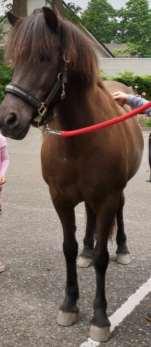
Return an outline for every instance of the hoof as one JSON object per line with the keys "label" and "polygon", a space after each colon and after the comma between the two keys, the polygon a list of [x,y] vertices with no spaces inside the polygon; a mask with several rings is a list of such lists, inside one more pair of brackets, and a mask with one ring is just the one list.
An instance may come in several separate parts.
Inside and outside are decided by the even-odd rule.
{"label": "hoof", "polygon": [[110,327],[102,327],[102,328],[92,325],[91,324],[90,331],[90,338],[95,341],[98,342],[104,342],[108,341],[111,336]]}
{"label": "hoof", "polygon": [[91,266],[92,264],[92,259],[88,257],[79,256],[77,262],[78,267],[83,268],[87,268]]}
{"label": "hoof", "polygon": [[117,263],[123,265],[127,265],[131,262],[131,258],[129,253],[125,254],[117,254],[117,258],[116,259]]}
{"label": "hoof", "polygon": [[71,326],[76,323],[79,319],[79,313],[77,312],[64,312],[60,310],[58,314],[57,322],[59,326],[60,325],[66,327]]}

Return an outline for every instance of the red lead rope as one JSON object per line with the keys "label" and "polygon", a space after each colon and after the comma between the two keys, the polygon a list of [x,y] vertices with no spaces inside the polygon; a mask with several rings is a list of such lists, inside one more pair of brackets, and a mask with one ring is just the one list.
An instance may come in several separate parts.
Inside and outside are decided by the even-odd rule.
{"label": "red lead rope", "polygon": [[140,113],[142,113],[147,109],[151,108],[151,102],[148,102],[146,103],[140,107],[133,110],[121,116],[115,117],[111,119],[107,120],[97,124],[83,128],[78,129],[69,131],[63,131],[57,132],[55,133],[65,138],[70,137],[76,136],[93,132],[97,131],[101,129],[106,128],[113,125],[117,124],[135,116]]}

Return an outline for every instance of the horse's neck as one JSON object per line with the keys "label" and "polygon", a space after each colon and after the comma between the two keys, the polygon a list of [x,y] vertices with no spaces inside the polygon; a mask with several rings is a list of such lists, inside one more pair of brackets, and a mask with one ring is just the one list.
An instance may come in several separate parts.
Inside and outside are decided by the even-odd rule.
{"label": "horse's neck", "polygon": [[88,88],[78,89],[78,84],[70,87],[72,88],[66,90],[66,97],[64,101],[63,101],[57,106],[55,111],[56,119],[54,122],[54,127],[58,127],[63,130],[72,130],[88,126],[97,123],[113,116],[117,113],[116,105],[111,99],[103,84],[96,81],[96,84]]}
{"label": "horse's neck", "polygon": [[79,128],[87,126],[93,124],[94,120],[94,119],[92,115],[90,104],[90,98],[92,101],[94,92],[92,88],[85,90],[80,90],[80,91],[73,89],[71,90],[69,95],[67,95],[66,99],[59,105],[58,110],[58,117],[60,125],[61,128],[66,130]]}

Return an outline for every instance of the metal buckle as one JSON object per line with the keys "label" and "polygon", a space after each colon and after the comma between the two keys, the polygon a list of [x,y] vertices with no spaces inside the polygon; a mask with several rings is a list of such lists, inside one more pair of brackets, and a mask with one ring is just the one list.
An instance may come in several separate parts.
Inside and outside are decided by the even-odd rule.
{"label": "metal buckle", "polygon": [[40,107],[38,109],[38,114],[41,118],[42,119],[47,112],[47,107],[44,102],[42,103],[41,103]]}
{"label": "metal buckle", "polygon": [[59,130],[51,129],[47,123],[43,128],[44,133],[46,133],[48,135],[57,135],[61,136],[61,131]]}
{"label": "metal buckle", "polygon": [[42,121],[44,117],[48,110],[46,104],[43,102],[42,102],[39,107],[37,111],[38,111],[38,115],[34,118],[34,121],[37,122],[38,127],[40,127]]}

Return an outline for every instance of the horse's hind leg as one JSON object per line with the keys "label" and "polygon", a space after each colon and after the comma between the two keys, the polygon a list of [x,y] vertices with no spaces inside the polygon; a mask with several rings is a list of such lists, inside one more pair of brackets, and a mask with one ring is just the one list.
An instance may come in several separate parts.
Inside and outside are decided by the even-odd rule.
{"label": "horse's hind leg", "polygon": [[76,304],[79,297],[79,291],[77,278],[76,261],[77,256],[78,252],[78,246],[75,235],[76,230],[75,221],[75,217],[74,208],[69,203],[60,205],[55,204],[55,206],[62,224],[63,230],[64,241],[63,242],[63,249],[66,262],[66,268],[67,272],[66,283],[65,298],[58,315],[58,324],[64,326],[69,326],[75,323],[79,319],[78,309]]}
{"label": "horse's hind leg", "polygon": [[117,252],[117,259],[116,257],[117,262],[123,265],[126,265],[130,263],[131,259],[130,258],[130,254],[127,245],[127,238],[124,229],[123,211],[125,199],[124,200],[124,195],[122,192],[120,200],[119,208],[117,212],[117,235],[116,239],[117,243],[117,249],[116,254]]}
{"label": "horse's hind leg", "polygon": [[90,329],[90,337],[95,341],[99,342],[108,340],[110,336],[110,322],[107,316],[107,302],[105,292],[105,276],[109,261],[108,244],[108,239],[113,226],[113,223],[115,219],[119,203],[119,194],[116,196],[111,196],[106,199],[100,207],[100,211],[97,207],[97,219],[96,224],[97,238],[97,242],[94,250],[94,254],[93,261],[96,274],[96,296],[94,302],[94,313]]}
{"label": "horse's hind leg", "polygon": [[77,262],[78,266],[82,268],[86,268],[90,266],[92,263],[93,254],[94,244],[94,235],[96,227],[96,215],[93,211],[88,205],[89,204],[85,204],[86,211],[87,217],[86,231],[85,236],[83,242],[84,246],[82,251],[79,257]]}

